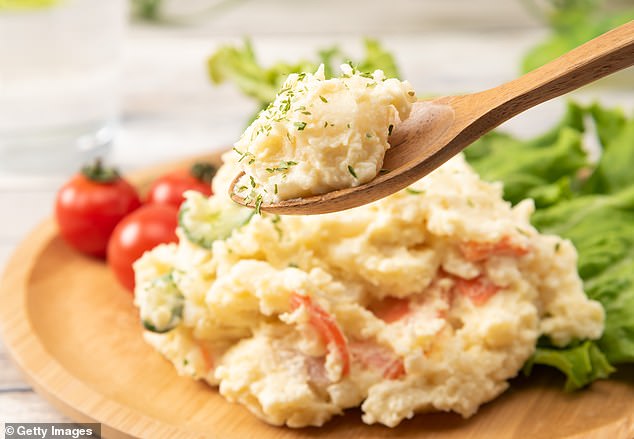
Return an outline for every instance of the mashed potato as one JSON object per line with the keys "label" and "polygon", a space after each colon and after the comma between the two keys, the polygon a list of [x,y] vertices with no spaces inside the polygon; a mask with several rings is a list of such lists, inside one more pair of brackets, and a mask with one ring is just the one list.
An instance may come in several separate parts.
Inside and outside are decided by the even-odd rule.
{"label": "mashed potato", "polygon": [[314,74],[304,73],[290,75],[273,103],[260,114],[235,145],[235,152],[240,156],[240,164],[245,175],[236,186],[237,194],[252,200],[259,199],[267,203],[325,193],[333,190],[356,186],[372,180],[380,171],[385,153],[389,147],[388,138],[395,124],[409,115],[415,94],[410,84],[396,79],[386,79],[382,71],[378,70],[371,75],[360,73],[348,65],[342,65],[342,77],[325,80],[323,66]]}
{"label": "mashed potato", "polygon": [[361,406],[364,423],[379,423],[392,427],[422,411],[454,411],[465,417],[473,415],[480,405],[501,394],[534,351],[538,336],[545,335],[561,346],[574,339],[599,338],[603,328],[604,312],[600,305],[586,297],[576,270],[576,251],[570,242],[555,236],[540,235],[528,221],[534,207],[529,199],[513,207],[502,199],[502,186],[481,181],[460,155],[410,187],[374,203],[343,212],[316,216],[275,216],[267,214],[241,217],[230,232],[210,237],[211,225],[230,204],[226,191],[239,166],[234,153],[229,153],[214,182],[214,195],[208,200],[198,194],[189,192],[179,232],[179,243],[159,246],[136,262],[136,303],[146,326],[146,339],[173,364],[179,373],[214,384],[228,401],[240,403],[266,422],[294,427],[319,426],[347,408]]}

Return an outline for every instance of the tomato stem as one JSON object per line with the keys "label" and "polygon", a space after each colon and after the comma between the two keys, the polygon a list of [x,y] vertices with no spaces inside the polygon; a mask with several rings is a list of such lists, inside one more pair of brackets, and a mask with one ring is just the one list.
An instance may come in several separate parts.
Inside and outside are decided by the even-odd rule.
{"label": "tomato stem", "polygon": [[215,166],[210,163],[204,162],[197,162],[192,166],[190,170],[190,174],[195,178],[201,181],[206,183],[210,183],[215,175],[217,170]]}
{"label": "tomato stem", "polygon": [[100,183],[111,183],[116,180],[120,178],[119,172],[116,168],[112,167],[107,167],[103,165],[103,160],[99,157],[94,160],[94,162],[83,167],[82,166],[81,172],[85,177],[92,181]]}

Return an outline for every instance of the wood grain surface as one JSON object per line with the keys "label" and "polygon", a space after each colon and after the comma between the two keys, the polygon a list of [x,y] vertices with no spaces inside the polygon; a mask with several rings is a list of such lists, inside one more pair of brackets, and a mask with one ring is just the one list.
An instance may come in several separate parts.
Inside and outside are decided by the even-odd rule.
{"label": "wood grain surface", "polygon": [[[475,416],[466,420],[457,415],[446,413],[418,415],[395,429],[363,425],[358,410],[351,410],[321,428],[292,429],[267,426],[242,407],[225,401],[214,388],[177,375],[171,365],[142,340],[140,323],[130,295],[119,286],[103,262],[85,257],[70,249],[59,237],[53,219],[43,222],[18,248],[11,258],[0,284],[0,327],[8,351],[31,385],[64,414],[79,422],[101,422],[104,437],[190,438],[199,437],[236,438],[301,438],[324,437],[353,438],[411,437],[440,438],[593,438],[628,439],[634,436],[634,368],[623,368],[610,380],[597,382],[585,390],[570,394],[562,392],[562,376],[539,368],[535,377],[514,379],[511,388],[498,399],[483,406]],[[145,171],[134,178],[141,185],[154,175],[176,165],[170,165]]]}

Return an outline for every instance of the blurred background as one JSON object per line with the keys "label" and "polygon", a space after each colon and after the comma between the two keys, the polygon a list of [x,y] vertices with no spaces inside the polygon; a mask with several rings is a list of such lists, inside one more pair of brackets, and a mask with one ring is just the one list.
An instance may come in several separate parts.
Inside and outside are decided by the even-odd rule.
{"label": "blurred background", "polygon": [[[352,59],[362,58],[364,36],[374,38],[394,57],[402,78],[410,80],[421,96],[476,91],[502,83],[634,16],[633,0],[455,0],[448,2],[433,0],[396,0],[383,4],[358,1],[223,0],[0,0],[0,183],[1,187],[39,184],[40,179],[66,175],[92,156],[108,154],[109,160],[127,170],[157,162],[225,147],[235,141],[258,105],[233,85],[246,79],[230,75],[225,85],[213,86],[207,67],[207,59],[220,48],[229,45],[242,46],[244,37],[250,37],[258,63],[269,68],[281,60],[291,64],[303,60],[318,62],[318,51],[336,47]],[[606,90],[588,92],[610,100],[621,95],[619,88],[632,88],[632,76],[609,79],[592,88],[602,87]],[[536,124],[553,118],[542,110],[532,112]],[[520,122],[510,125],[530,131],[531,124]],[[246,63],[236,68],[251,69]]]}
{"label": "blurred background", "polygon": [[[401,78],[411,81],[420,96],[456,94],[478,91],[508,81],[607,30],[634,18],[634,0],[392,0],[388,2],[321,0],[0,0],[0,245],[0,269],[24,235],[51,212],[55,191],[82,163],[98,155],[127,172],[154,164],[228,148],[238,137],[275,86],[293,66],[313,66],[329,54],[360,61],[366,54],[365,37],[379,43],[381,56],[392,56]],[[24,384],[0,347],[0,414],[15,421],[62,419]],[[631,68],[575,92],[574,98],[583,102],[599,101],[631,110],[634,105],[634,75]],[[523,136],[544,131],[564,111],[565,99],[555,99],[516,118],[502,127]]]}

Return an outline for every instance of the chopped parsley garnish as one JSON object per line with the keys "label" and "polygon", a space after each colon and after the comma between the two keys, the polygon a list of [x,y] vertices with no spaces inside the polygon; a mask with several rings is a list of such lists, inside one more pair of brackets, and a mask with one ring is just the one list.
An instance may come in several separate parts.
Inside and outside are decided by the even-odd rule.
{"label": "chopped parsley garnish", "polygon": [[307,124],[308,123],[301,121],[303,122],[295,122],[294,125],[297,129],[299,131],[300,131],[304,130]]}
{"label": "chopped parsley garnish", "polygon": [[322,102],[327,103],[328,103],[328,101],[325,97],[320,95],[319,97]]}
{"label": "chopped parsley garnish", "polygon": [[521,234],[525,236],[530,236],[530,235],[527,231],[522,229],[518,227],[516,227],[516,230]]}
{"label": "chopped parsley garnish", "polygon": [[259,215],[261,215],[261,207],[263,199],[262,200],[262,195],[258,194],[258,195],[255,201],[255,213]]}
{"label": "chopped parsley garnish", "polygon": [[281,239],[283,235],[283,232],[279,224],[281,220],[281,219],[280,215],[274,215],[271,221],[278,234],[279,239]]}
{"label": "chopped parsley garnish", "polygon": [[349,165],[348,166],[348,170],[349,172],[355,179],[358,178],[356,173],[353,167]]}
{"label": "chopped parsley garnish", "polygon": [[394,127],[393,123],[392,125],[391,123],[388,127],[388,136],[391,135]]}
{"label": "chopped parsley garnish", "polygon": [[253,176],[248,177],[250,178],[250,183],[252,188],[255,188],[256,186],[255,180],[254,180]]}
{"label": "chopped parsley garnish", "polygon": [[265,168],[266,171],[270,173],[281,172],[287,172],[290,168],[290,167],[294,166],[298,164],[298,162],[292,161],[280,161],[280,165],[278,167],[270,168]]}
{"label": "chopped parsley garnish", "polygon": [[415,92],[413,91],[408,91],[408,95],[410,96],[414,96],[415,94]]}
{"label": "chopped parsley garnish", "polygon": [[371,133],[367,133],[365,134],[366,138],[372,138],[372,134]]}
{"label": "chopped parsley garnish", "polygon": [[275,184],[274,185],[274,194],[278,194],[278,187],[277,183]]}
{"label": "chopped parsley garnish", "polygon": [[250,159],[248,163],[249,165],[254,163],[255,159],[252,153],[251,153],[247,151],[243,152],[234,147],[233,146],[233,150],[240,155],[240,159],[237,161],[240,162],[245,158],[248,157],[250,157]]}
{"label": "chopped parsley garnish", "polygon": [[410,187],[409,187],[405,189],[407,193],[414,195],[417,195],[424,194],[424,191],[420,190],[417,190]]}

